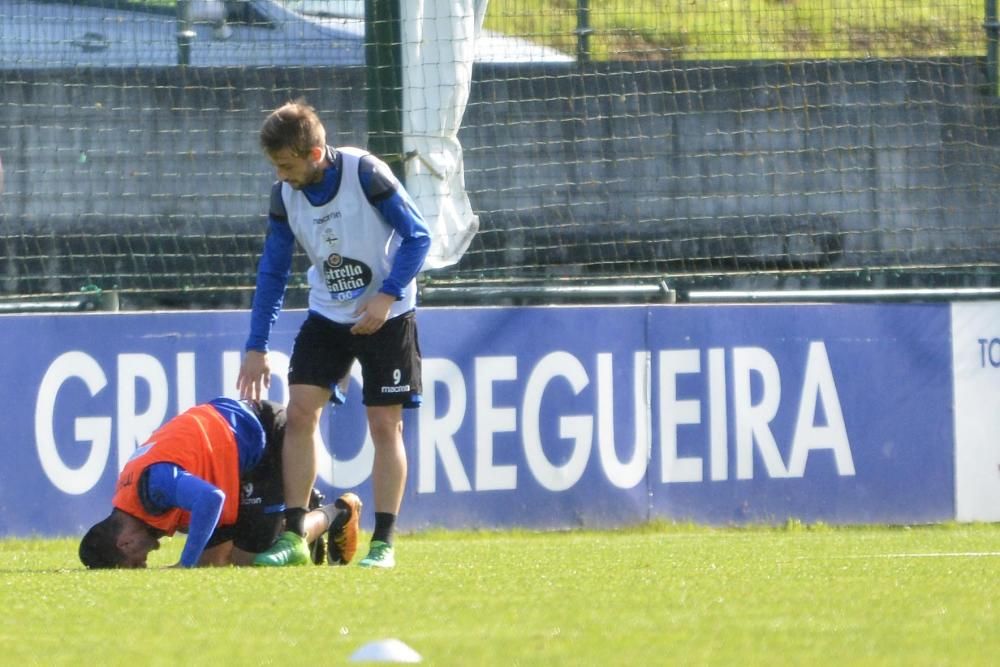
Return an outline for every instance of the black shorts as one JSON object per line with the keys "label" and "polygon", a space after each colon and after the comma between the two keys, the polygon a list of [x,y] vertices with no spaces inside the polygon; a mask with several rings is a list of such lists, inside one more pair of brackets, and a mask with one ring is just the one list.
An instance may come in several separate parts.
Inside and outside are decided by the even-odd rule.
{"label": "black shorts", "polygon": [[311,385],[330,390],[332,399],[339,397],[338,386],[349,374],[355,359],[361,364],[363,385],[363,403],[367,406],[398,405],[409,408],[418,407],[421,401],[421,359],[414,311],[389,319],[374,335],[356,335],[349,332],[352,325],[333,322],[313,312],[309,313],[296,338],[289,365],[288,385]]}
{"label": "black shorts", "polygon": [[281,439],[278,439],[278,446],[272,446],[269,442],[260,463],[241,477],[240,503],[237,522],[233,525],[216,528],[208,543],[209,547],[232,540],[235,547],[248,552],[259,553],[269,548],[282,531],[285,505],[284,500],[281,451]]}
{"label": "black shorts", "polygon": [[[257,467],[241,484],[240,507],[236,524],[218,528],[210,538],[207,548],[229,541],[233,542],[233,546],[249,553],[258,553],[268,550],[284,529],[284,508],[280,457],[280,453],[275,466],[275,461],[263,461],[265,468]],[[308,509],[313,510],[323,505],[324,495],[315,488],[311,492]]]}

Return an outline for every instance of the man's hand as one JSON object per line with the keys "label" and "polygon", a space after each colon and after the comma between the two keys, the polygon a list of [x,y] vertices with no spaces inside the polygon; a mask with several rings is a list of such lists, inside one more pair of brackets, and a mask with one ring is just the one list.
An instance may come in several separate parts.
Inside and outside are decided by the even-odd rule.
{"label": "man's hand", "polygon": [[391,308],[396,300],[394,296],[379,292],[357,309],[354,314],[362,318],[350,329],[352,334],[368,335],[374,333],[380,329],[387,320]]}
{"label": "man's hand", "polygon": [[271,370],[267,353],[249,349],[245,354],[242,363],[237,382],[237,388],[242,399],[260,400],[263,390],[270,387]]}

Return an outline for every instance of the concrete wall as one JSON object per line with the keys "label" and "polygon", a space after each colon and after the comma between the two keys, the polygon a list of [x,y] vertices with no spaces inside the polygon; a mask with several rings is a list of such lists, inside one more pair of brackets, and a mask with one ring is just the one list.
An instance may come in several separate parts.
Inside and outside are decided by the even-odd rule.
{"label": "concrete wall", "polygon": [[[588,272],[814,269],[995,263],[1000,253],[1000,105],[981,94],[984,63],[971,59],[924,63],[893,61],[790,63],[618,63],[587,66],[478,66],[463,129],[467,189],[482,218],[482,232],[455,273],[497,270],[509,275],[541,271]],[[0,71],[0,151],[6,170],[6,191],[1,199],[0,293],[54,291],[86,274],[127,287],[161,287],[160,272],[187,275],[192,282],[246,283],[261,234],[271,171],[256,147],[256,133],[265,112],[289,98],[304,95],[331,124],[331,143],[365,144],[365,75],[363,69],[169,69],[157,70]]]}

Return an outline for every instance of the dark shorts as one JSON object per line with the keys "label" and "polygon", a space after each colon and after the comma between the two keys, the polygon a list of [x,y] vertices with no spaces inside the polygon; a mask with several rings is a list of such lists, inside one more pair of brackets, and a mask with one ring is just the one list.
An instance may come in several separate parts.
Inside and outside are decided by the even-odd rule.
{"label": "dark shorts", "polygon": [[[216,529],[207,543],[211,547],[232,540],[234,547],[253,553],[258,553],[268,550],[284,529],[285,507],[281,475],[281,457],[279,453],[276,461],[265,461],[253,471],[259,475],[252,474],[241,482],[240,495],[240,512],[235,525]],[[309,497],[309,509],[313,510],[323,504],[323,494],[314,488]]]}
{"label": "dark shorts", "polygon": [[332,398],[339,398],[338,384],[348,376],[355,360],[359,361],[362,370],[363,390],[363,402],[366,406],[399,405],[409,408],[418,407],[421,401],[421,358],[414,312],[410,311],[387,321],[376,333],[368,335],[357,335],[350,333],[351,325],[335,323],[311,311],[296,337],[290,361],[288,377],[289,385],[309,385],[330,389]]}
{"label": "dark shorts", "polygon": [[278,446],[268,446],[261,461],[250,471],[242,476],[239,511],[236,524],[217,528],[208,542],[209,547],[231,540],[236,548],[255,553],[268,549],[282,530],[285,506],[284,500],[280,438]]}

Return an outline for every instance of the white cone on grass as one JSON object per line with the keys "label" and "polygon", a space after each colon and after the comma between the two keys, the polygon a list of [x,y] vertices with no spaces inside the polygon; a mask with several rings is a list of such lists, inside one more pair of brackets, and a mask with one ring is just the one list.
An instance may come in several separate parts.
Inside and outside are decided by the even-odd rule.
{"label": "white cone on grass", "polygon": [[375,662],[418,663],[422,660],[420,654],[403,642],[394,638],[368,642],[351,655],[350,660],[358,662],[368,661]]}

